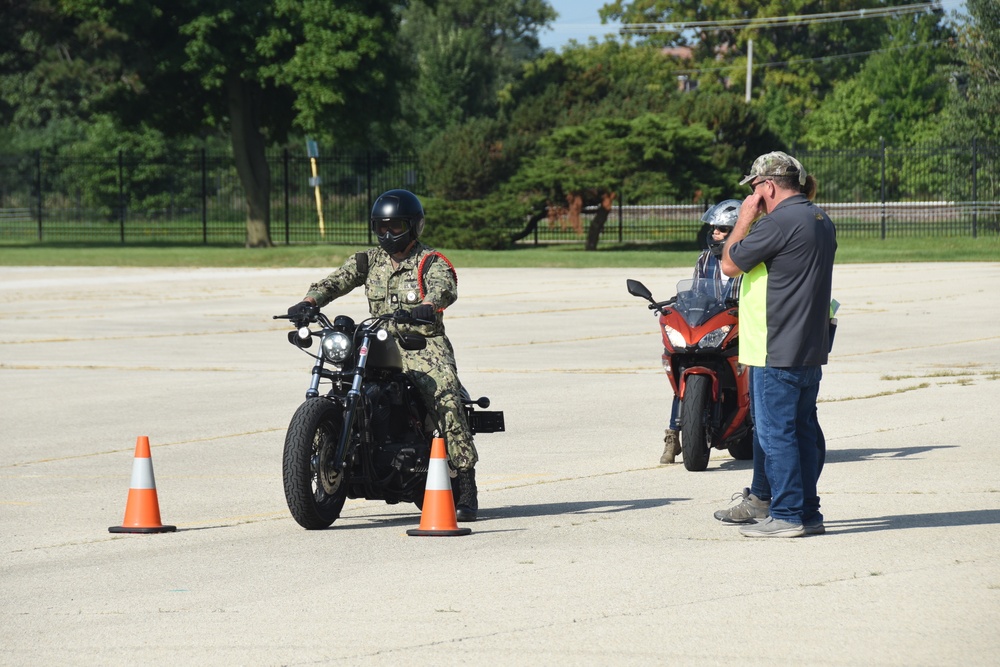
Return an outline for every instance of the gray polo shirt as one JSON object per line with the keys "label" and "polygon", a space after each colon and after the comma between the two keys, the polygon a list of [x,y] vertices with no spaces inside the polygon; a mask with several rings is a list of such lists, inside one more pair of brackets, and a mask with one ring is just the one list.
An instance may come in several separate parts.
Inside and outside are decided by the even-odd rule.
{"label": "gray polo shirt", "polygon": [[826,213],[803,195],[795,195],[779,203],[772,212],[754,223],[746,237],[730,248],[730,258],[745,275],[741,287],[740,307],[739,358],[741,363],[752,366],[788,367],[821,365],[827,363],[829,347],[829,328],[833,265],[837,245],[834,225]]}

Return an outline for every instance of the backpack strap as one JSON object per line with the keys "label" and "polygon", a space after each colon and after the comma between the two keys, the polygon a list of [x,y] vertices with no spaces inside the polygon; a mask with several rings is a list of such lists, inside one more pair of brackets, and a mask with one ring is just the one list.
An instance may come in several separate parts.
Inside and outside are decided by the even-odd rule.
{"label": "backpack strap", "polygon": [[359,252],[355,254],[355,259],[359,274],[365,278],[367,278],[369,270],[369,255],[365,252]]}

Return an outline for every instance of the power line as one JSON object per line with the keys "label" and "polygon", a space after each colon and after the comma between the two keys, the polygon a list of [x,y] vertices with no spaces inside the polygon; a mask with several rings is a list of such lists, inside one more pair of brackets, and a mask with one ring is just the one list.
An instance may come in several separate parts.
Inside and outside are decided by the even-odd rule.
{"label": "power line", "polygon": [[[752,69],[785,66],[794,64],[851,58],[921,47],[939,46],[943,40],[934,40],[929,42],[923,42],[895,47],[867,51],[810,58],[803,58],[787,61],[753,64]],[[675,71],[679,74],[692,74],[731,70],[737,67],[743,68],[743,65],[733,65],[707,68],[700,68]]]}
{"label": "power line", "polygon": [[909,5],[803,15],[722,20],[673,23],[633,23],[623,24],[619,31],[623,34],[653,34],[659,32],[681,32],[691,30],[716,31],[733,29],[796,26],[874,18],[881,18],[920,13],[929,10],[942,10],[942,4],[940,0]]}

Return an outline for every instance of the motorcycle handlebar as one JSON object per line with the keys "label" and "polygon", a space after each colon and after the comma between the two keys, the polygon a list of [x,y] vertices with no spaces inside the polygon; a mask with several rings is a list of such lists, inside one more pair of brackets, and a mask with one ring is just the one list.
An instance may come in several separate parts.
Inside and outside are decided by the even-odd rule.
{"label": "motorcycle handlebar", "polygon": [[[408,324],[412,323],[431,324],[434,322],[426,320],[414,318],[410,312],[400,309],[392,313],[373,317],[363,321],[363,324],[372,325],[391,320],[401,323]],[[296,320],[292,322],[298,329],[311,323],[318,322],[326,326],[330,326],[330,323],[325,314],[317,307],[308,319]],[[293,320],[288,314],[272,315],[273,320],[281,319],[288,320]]]}
{"label": "motorcycle handlebar", "polygon": [[665,301],[652,303],[647,307],[651,310],[661,310],[662,308],[671,306],[676,303],[676,298],[672,298]]}

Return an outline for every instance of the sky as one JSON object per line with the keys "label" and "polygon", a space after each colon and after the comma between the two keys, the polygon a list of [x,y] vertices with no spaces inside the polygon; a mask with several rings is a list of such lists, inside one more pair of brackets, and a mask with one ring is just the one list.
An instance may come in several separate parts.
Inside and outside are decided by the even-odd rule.
{"label": "sky", "polygon": [[601,38],[607,33],[617,33],[617,25],[602,25],[597,11],[609,0],[549,0],[549,3],[559,15],[551,28],[540,32],[540,42],[542,47],[558,50],[572,39],[585,43],[590,36]]}
{"label": "sky", "polygon": [[[558,51],[572,39],[585,44],[590,36],[601,38],[607,33],[617,34],[618,24],[602,24],[597,11],[609,0],[549,0],[549,3],[559,15],[551,28],[540,32],[540,43],[543,48],[551,48]],[[943,8],[947,14],[956,9],[964,9],[964,0],[941,0]],[[912,0],[913,5],[928,0]]]}

